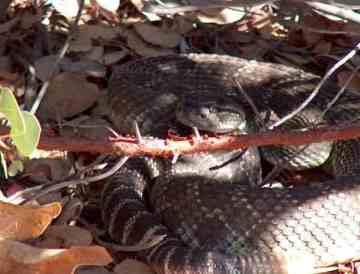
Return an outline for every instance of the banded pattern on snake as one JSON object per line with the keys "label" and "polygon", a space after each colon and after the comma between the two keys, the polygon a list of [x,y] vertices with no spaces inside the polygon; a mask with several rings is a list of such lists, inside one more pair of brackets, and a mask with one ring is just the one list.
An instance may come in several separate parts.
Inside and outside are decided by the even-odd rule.
{"label": "banded pattern on snake", "polygon": [[[181,159],[174,166],[168,162],[145,159],[146,172],[142,174],[135,164],[137,160],[132,161],[106,184],[103,194],[103,217],[112,238],[125,245],[135,244],[152,235],[166,234],[167,238],[158,245],[140,253],[158,273],[289,273],[292,258],[308,260],[312,262],[311,266],[323,265],[352,257],[360,251],[360,188],[356,178],[342,178],[336,181],[288,189],[252,188],[241,183],[257,184],[259,172],[249,175],[247,169],[260,170],[260,163],[256,148],[245,157],[231,163],[232,167],[225,171],[218,169],[219,174],[208,172],[214,163],[219,163],[230,156],[225,153],[217,155],[214,162],[210,162],[207,155],[198,155]],[[160,137],[170,128],[181,129],[179,122],[213,132],[220,125],[231,125],[224,131],[229,132],[232,127],[239,135],[258,128],[258,124],[244,126],[243,119],[254,123],[254,115],[248,102],[239,91],[238,83],[256,104],[262,118],[270,111],[272,117],[280,117],[292,110],[308,96],[318,82],[319,77],[301,70],[275,64],[256,62],[227,56],[193,55],[157,57],[128,63],[115,70],[109,84],[110,92],[111,119],[122,133],[131,132],[134,119],[138,122],[142,133]],[[309,164],[325,161],[332,147],[334,170],[341,176],[351,174],[359,170],[359,161],[357,161],[358,141],[338,142],[340,143],[310,146],[309,154],[319,153],[318,149],[324,149],[324,159],[308,160]],[[360,96],[353,92],[347,91],[323,118],[322,123],[341,123],[358,118]],[[316,123],[323,110],[336,94],[338,89],[335,84],[330,82],[325,84],[317,97],[310,104],[305,112],[315,113]],[[149,207],[145,207],[146,200],[142,196],[144,185],[151,180]],[[222,113],[231,118],[227,123],[218,123]],[[177,117],[174,110],[179,103],[181,107]],[[199,97],[208,99],[194,104]],[[237,170],[239,174],[235,176],[228,176]],[[297,165],[306,161],[293,161]],[[347,160],[342,162],[344,154]],[[242,123],[236,123],[241,118]]]}

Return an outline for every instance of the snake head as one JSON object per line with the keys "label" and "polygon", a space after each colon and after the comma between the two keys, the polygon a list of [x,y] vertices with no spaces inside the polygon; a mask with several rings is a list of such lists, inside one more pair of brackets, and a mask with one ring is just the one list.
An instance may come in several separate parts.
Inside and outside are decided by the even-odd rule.
{"label": "snake head", "polygon": [[187,95],[183,97],[177,109],[176,114],[177,120],[186,126],[198,128],[200,130],[216,133],[227,133],[235,131],[243,133],[247,132],[246,116],[244,111],[241,106],[235,101],[233,97],[222,94],[219,96],[204,94],[195,94],[191,95]]}

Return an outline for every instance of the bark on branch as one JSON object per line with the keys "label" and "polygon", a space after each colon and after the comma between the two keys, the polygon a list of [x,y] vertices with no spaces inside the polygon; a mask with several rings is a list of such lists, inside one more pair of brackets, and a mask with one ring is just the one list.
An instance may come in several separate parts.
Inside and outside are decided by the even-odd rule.
{"label": "bark on branch", "polygon": [[342,140],[360,138],[360,124],[350,125],[333,127],[326,127],[305,131],[282,132],[276,131],[254,134],[235,136],[205,137],[200,141],[190,138],[183,140],[164,139],[166,140],[144,138],[144,143],[139,144],[135,138],[129,137],[114,139],[110,138],[96,141],[83,138],[52,136],[45,133],[42,134],[38,148],[46,150],[60,150],[76,152],[89,152],[106,154],[135,156],[142,155],[169,157],[179,154],[188,154],[207,151],[230,150],[245,148],[252,146],[281,145],[299,145],[308,144],[316,142]]}

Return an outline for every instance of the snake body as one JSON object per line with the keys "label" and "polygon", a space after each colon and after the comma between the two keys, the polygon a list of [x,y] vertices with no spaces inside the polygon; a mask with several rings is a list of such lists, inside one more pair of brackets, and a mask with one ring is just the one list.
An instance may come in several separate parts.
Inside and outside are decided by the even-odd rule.
{"label": "snake body", "polygon": [[[160,163],[161,169],[155,177],[152,172],[143,173],[137,166],[137,160],[132,160],[107,183],[103,193],[103,218],[111,237],[120,244],[129,245],[142,243],[147,238],[159,235],[167,235],[166,239],[152,248],[139,252],[159,274],[206,273],[292,273],[294,262],[304,262],[311,268],[354,258],[360,252],[360,187],[357,177],[343,178],[329,182],[285,189],[253,188],[245,184],[232,183],[237,179],[249,176],[241,165],[249,159],[242,159],[216,178],[208,172],[210,166],[224,160],[224,152],[210,165],[206,155],[181,160],[175,165]],[[206,114],[204,121],[196,120],[192,125],[191,112],[177,118],[174,110],[183,98],[201,97],[206,98],[232,98],[243,107],[246,116],[255,119],[251,108],[239,91],[239,84],[254,101],[261,115],[270,109],[273,115],[281,117],[296,107],[306,98],[319,81],[319,77],[301,70],[276,64],[258,62],[225,56],[199,54],[201,55],[167,56],[135,61],[121,66],[115,70],[109,84],[111,113],[110,117],[115,125],[124,133],[131,132],[134,119],[138,122],[142,133],[163,137],[169,127],[178,128],[179,121],[192,126],[206,124],[205,128],[211,128],[212,114],[208,105],[194,104],[199,109],[194,115]],[[325,150],[323,158],[328,157],[332,148],[334,169],[340,176],[352,174],[359,170],[357,159],[358,140],[323,144],[317,148]],[[357,117],[360,96],[349,91],[344,94],[324,117],[322,123],[341,123]],[[323,87],[317,97],[308,106],[307,111],[318,113],[332,100],[338,90],[335,84],[328,82]],[[258,167],[260,162],[252,151],[248,156],[252,161],[245,168]],[[157,162],[147,159],[140,163],[152,171]],[[152,179],[148,199],[144,199],[143,190]],[[240,163],[240,176],[229,176],[238,168]],[[314,145],[303,155],[314,154]],[[309,158],[310,166],[319,161]],[[234,121],[230,119],[232,124],[226,131],[235,126]],[[345,161],[338,157],[347,157]],[[242,115],[235,115],[236,120]]]}

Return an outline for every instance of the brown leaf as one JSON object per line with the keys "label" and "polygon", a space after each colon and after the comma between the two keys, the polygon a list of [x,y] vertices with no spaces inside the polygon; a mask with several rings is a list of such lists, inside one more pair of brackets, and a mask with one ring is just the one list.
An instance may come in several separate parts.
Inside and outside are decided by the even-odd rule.
{"label": "brown leaf", "polygon": [[[304,17],[304,23],[306,27],[311,27],[315,26],[320,29],[324,29],[325,25],[325,23],[322,19],[324,18],[316,14],[306,14]],[[317,43],[323,38],[323,34],[307,30],[305,27],[302,31],[304,40],[306,41],[306,45],[309,46],[315,45]]]}
{"label": "brown leaf", "polygon": [[39,117],[56,120],[59,118],[67,118],[78,114],[92,106],[100,95],[101,94],[97,86],[87,81],[85,76],[80,74],[75,74],[68,72],[57,75],[51,82],[48,91],[39,109]]}
{"label": "brown leaf", "polygon": [[90,50],[84,54],[84,56],[85,58],[90,60],[97,61],[102,59],[104,54],[104,47],[102,46],[95,46],[90,49],[92,50]]}
{"label": "brown leaf", "polygon": [[168,48],[164,48],[156,47],[146,43],[146,42],[141,39],[137,33],[133,31],[129,31],[127,34],[127,38],[128,46],[132,49],[138,54],[145,57],[149,57],[166,55],[173,54],[174,50]]}
{"label": "brown leaf", "polygon": [[5,33],[9,31],[18,23],[20,19],[19,17],[16,17],[12,19],[6,22],[7,23],[0,24],[0,34]]}
{"label": "brown leaf", "polygon": [[58,217],[61,211],[61,207],[60,203],[52,203],[44,206],[38,207],[33,207],[19,206],[6,203],[0,202],[0,239],[25,240],[35,238],[42,234],[54,218]]}
{"label": "brown leaf", "polygon": [[82,228],[76,226],[62,225],[52,225],[47,229],[42,237],[42,241],[37,244],[38,247],[55,248],[68,248],[72,246],[87,246],[91,244],[93,239],[91,232]]}
{"label": "brown leaf", "polygon": [[329,54],[332,48],[332,43],[323,40],[316,44],[312,51],[315,53],[322,55],[325,55]]}
{"label": "brown leaf", "polygon": [[81,25],[79,29],[79,33],[76,39],[72,41],[70,47],[70,51],[81,52],[85,52],[91,50],[92,46],[92,39],[101,38],[105,40],[110,40],[123,33],[124,30],[120,27],[114,27],[103,25],[98,24],[96,25]]}
{"label": "brown leaf", "polygon": [[104,248],[98,246],[84,247],[75,247],[68,249],[42,249],[30,246],[14,241],[5,240],[0,242],[0,274],[7,274],[72,274],[80,265],[105,265],[111,263],[112,259],[108,253]]}
{"label": "brown leaf", "polygon": [[[34,65],[35,65],[36,74],[37,78],[44,82],[44,81],[48,80],[53,69],[55,61],[58,58],[57,55],[47,55],[49,56],[44,56],[36,60]],[[60,64],[71,62],[71,60],[65,57],[60,60]],[[56,66],[54,73],[54,75],[58,74],[60,71],[60,66]]]}
{"label": "brown leaf", "polygon": [[[62,130],[62,135],[65,136],[72,137],[79,136],[84,137],[88,139],[94,140],[105,139],[108,137],[109,132],[109,128],[111,128],[111,124],[107,121],[98,117],[94,117],[80,116],[78,120],[75,119],[69,122],[73,123],[69,127],[65,125]],[[108,103],[103,101],[101,97],[98,102],[106,104],[102,106],[98,106],[97,110],[101,110],[98,108],[103,107],[108,109]],[[105,109],[103,113],[107,113]]]}
{"label": "brown leaf", "polygon": [[194,22],[188,18],[183,16],[175,15],[173,21],[173,25],[171,26],[171,30],[183,35],[193,30],[194,28]]}
{"label": "brown leaf", "polygon": [[30,175],[33,179],[35,178],[39,180],[46,179],[58,181],[63,180],[68,177],[71,173],[72,163],[68,158],[61,159],[61,158],[57,159],[45,158],[40,158],[38,159],[31,159],[24,162],[24,172]]}
{"label": "brown leaf", "polygon": [[240,20],[241,19],[245,16],[245,11],[241,9],[221,8],[214,8],[210,9],[202,10],[197,12],[193,12],[193,18],[195,18],[201,22],[204,23],[212,23],[222,25],[226,24],[230,24]]}
{"label": "brown leaf", "polygon": [[102,59],[102,63],[106,65],[111,65],[116,63],[128,55],[128,51],[124,50],[120,51],[116,51],[109,53],[105,54]]}
{"label": "brown leaf", "polygon": [[135,31],[140,35],[142,39],[151,44],[167,48],[173,48],[177,46],[180,42],[182,38],[183,37],[179,34],[173,31],[167,29],[154,26],[148,23],[138,23],[134,25],[134,27]]}

